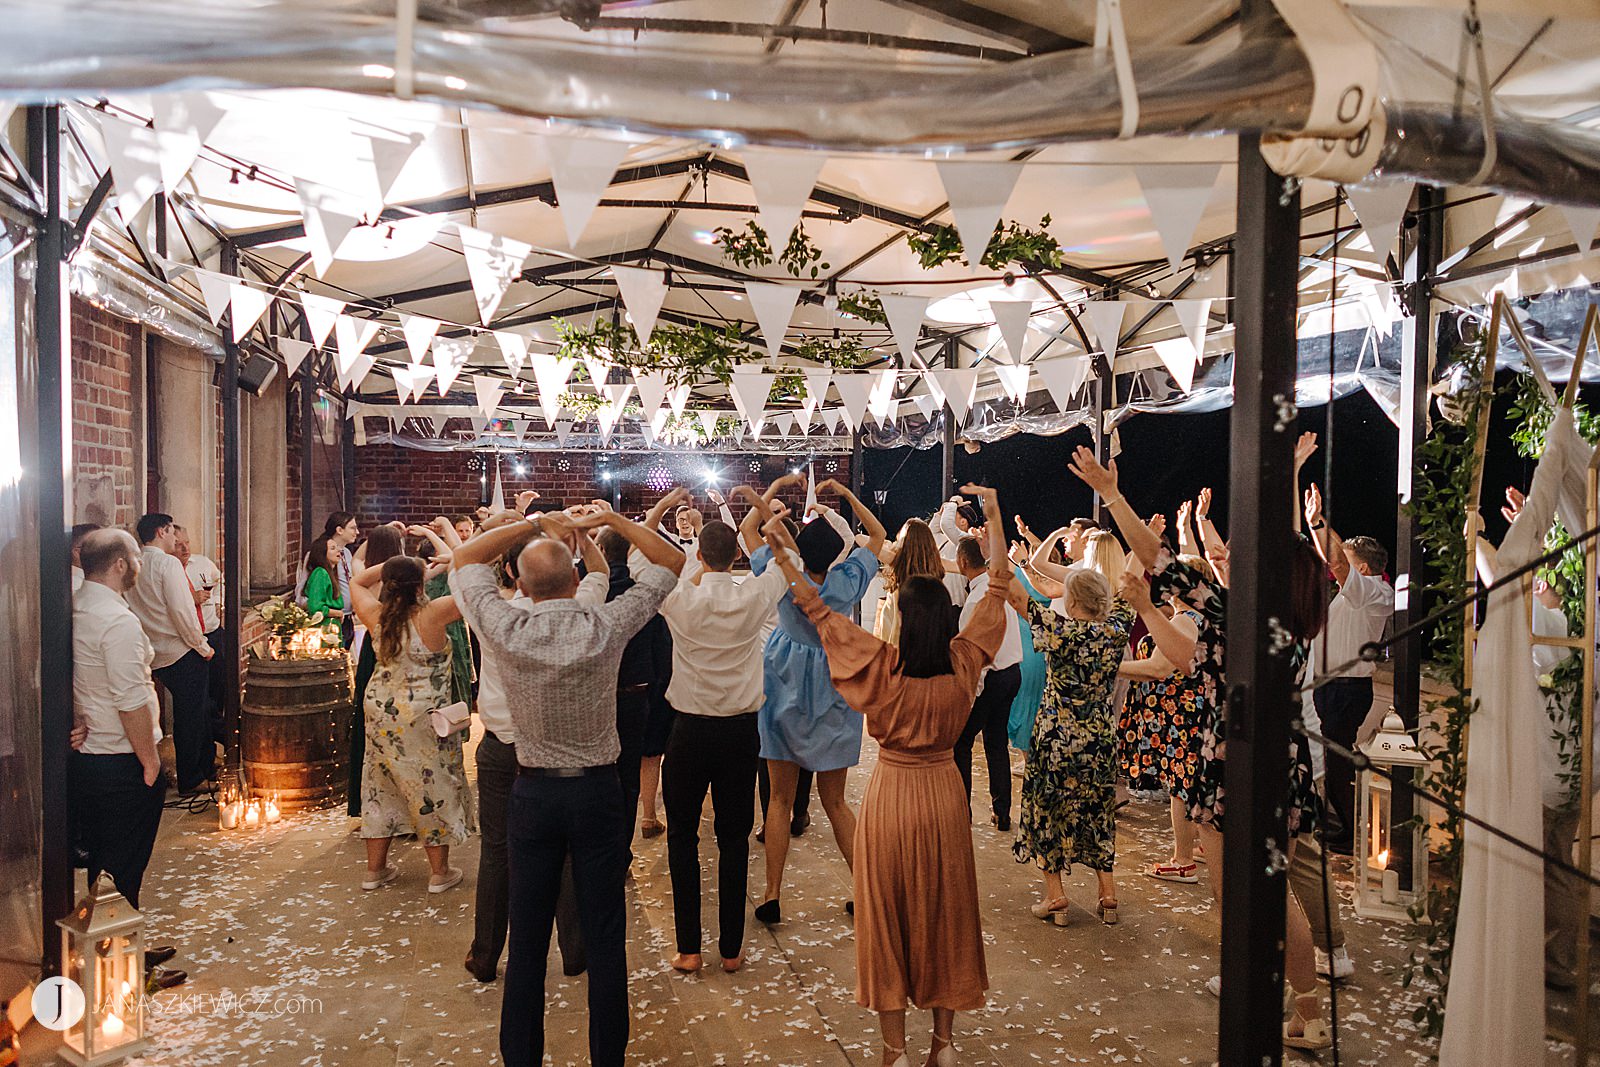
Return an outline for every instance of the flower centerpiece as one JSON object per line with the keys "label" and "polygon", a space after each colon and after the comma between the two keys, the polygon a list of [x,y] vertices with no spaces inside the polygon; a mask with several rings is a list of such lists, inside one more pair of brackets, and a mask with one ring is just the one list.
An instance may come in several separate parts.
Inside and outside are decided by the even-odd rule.
{"label": "flower centerpiece", "polygon": [[332,657],[342,654],[337,620],[326,620],[321,612],[311,614],[286,594],[266,601],[257,608],[258,614],[271,630],[267,659],[299,659]]}

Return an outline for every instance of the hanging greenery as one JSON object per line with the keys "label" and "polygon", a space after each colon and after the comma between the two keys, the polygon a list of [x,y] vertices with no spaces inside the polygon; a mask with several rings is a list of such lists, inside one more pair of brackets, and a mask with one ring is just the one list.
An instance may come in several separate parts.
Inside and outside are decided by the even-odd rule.
{"label": "hanging greenery", "polygon": [[[1047,232],[1052,217],[1046,213],[1041,219],[1037,228],[1026,228],[1013,220],[998,224],[979,262],[990,269],[1001,270],[1012,264],[1018,264],[1035,269],[1060,269],[1064,262],[1064,251],[1057,240]],[[959,258],[965,264],[970,265],[970,256],[963,247],[958,230],[953,225],[935,224],[925,231],[907,236],[907,244],[918,256],[920,265],[925,269],[932,269]]]}
{"label": "hanging greenery", "polygon": [[[714,229],[713,235],[725,259],[746,268],[770,265],[774,259],[769,237],[764,229],[753,219],[747,221],[742,229],[721,226]],[[784,249],[776,259],[791,276],[816,278],[824,271],[830,269],[830,264],[822,259],[822,249],[813,242],[801,222],[794,228]]]}
{"label": "hanging greenery", "polygon": [[598,317],[593,323],[583,327],[560,319],[554,320],[562,355],[579,359],[598,359],[620,366],[665,370],[673,387],[714,380],[727,384],[739,363],[759,358],[743,341],[741,323],[732,322],[720,329],[707,324],[688,326],[659,324],[652,333],[649,345],[641,347],[631,324]]}
{"label": "hanging greenery", "polygon": [[[1468,550],[1463,525],[1472,487],[1479,404],[1462,403],[1460,421],[1436,419],[1430,435],[1417,446],[1411,508],[1427,567],[1421,586],[1423,602],[1444,603],[1466,595]],[[1419,979],[1424,1002],[1413,1012],[1413,1020],[1429,1038],[1441,1036],[1460,897],[1463,821],[1448,811],[1442,816],[1443,841],[1435,851],[1441,874],[1430,879],[1427,896],[1412,909],[1414,920],[1426,915],[1431,922],[1420,927],[1421,946],[1413,952],[1403,974],[1403,986],[1409,988]],[[1442,619],[1433,635],[1432,659],[1442,682],[1450,687],[1453,695],[1430,703],[1427,711],[1440,724],[1437,744],[1424,740],[1420,746],[1431,761],[1423,776],[1422,787],[1459,807],[1464,804],[1466,729],[1475,706],[1465,694],[1464,618],[1459,612]],[[1451,359],[1466,366],[1466,380],[1477,382],[1484,364],[1484,345],[1479,341],[1464,345]]]}
{"label": "hanging greenery", "polygon": [[[668,414],[658,435],[661,440],[679,443],[705,443],[716,438],[730,436],[737,430],[739,421],[737,415],[719,415],[714,433],[708,438],[698,413],[686,412],[679,414]],[[577,423],[592,420],[606,401],[596,394],[567,392],[561,396],[561,406]],[[643,422],[644,416],[642,405],[636,400],[630,400],[624,407],[621,417]]]}
{"label": "hanging greenery", "polygon": [[881,301],[876,294],[864,292],[842,295],[837,298],[838,311],[842,314],[880,325],[887,325],[887,316],[882,307]]}

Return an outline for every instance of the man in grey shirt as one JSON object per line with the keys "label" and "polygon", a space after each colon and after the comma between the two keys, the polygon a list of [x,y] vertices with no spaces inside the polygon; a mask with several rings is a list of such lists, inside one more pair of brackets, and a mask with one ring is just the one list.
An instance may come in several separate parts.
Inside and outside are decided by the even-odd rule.
{"label": "man in grey shirt", "polygon": [[[543,984],[563,864],[570,854],[581,928],[588,949],[590,1060],[597,1067],[623,1064],[629,1031],[625,938],[625,895],[628,818],[615,765],[620,749],[616,726],[616,688],[620,659],[629,640],[655,615],[682,571],[685,555],[652,531],[609,511],[574,520],[560,513],[509,522],[470,539],[453,553],[451,588],[502,679],[517,739],[518,777],[513,787],[508,820],[511,922],[500,1035],[501,1056],[508,1067],[543,1063]],[[614,529],[646,558],[633,587],[604,605],[586,606],[575,600],[578,584],[573,554],[565,541],[575,530],[604,526]],[[492,563],[527,534],[530,521],[546,535],[529,542],[518,556],[519,589],[534,603],[526,610],[501,599]]]}

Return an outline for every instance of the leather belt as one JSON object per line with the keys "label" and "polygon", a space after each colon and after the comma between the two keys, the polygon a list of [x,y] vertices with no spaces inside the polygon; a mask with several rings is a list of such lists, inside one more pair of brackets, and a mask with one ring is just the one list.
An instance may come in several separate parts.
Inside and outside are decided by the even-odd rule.
{"label": "leather belt", "polygon": [[609,772],[615,774],[615,764],[596,766],[568,768],[540,768],[524,766],[518,766],[518,776],[542,778],[577,778]]}

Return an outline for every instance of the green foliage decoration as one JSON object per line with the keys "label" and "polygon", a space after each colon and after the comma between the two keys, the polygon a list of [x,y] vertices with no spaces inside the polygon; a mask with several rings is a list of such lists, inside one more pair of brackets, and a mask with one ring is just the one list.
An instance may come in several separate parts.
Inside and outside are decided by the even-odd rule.
{"label": "green foliage decoration", "polygon": [[[774,260],[770,239],[764,228],[753,219],[747,221],[741,230],[721,225],[713,230],[713,235],[725,259],[746,268],[770,265]],[[808,277],[814,279],[832,266],[822,258],[822,249],[807,235],[803,222],[795,226],[782,253],[776,256],[778,263],[795,278]]]}
{"label": "green foliage decoration", "polygon": [[[1012,264],[1019,264],[1032,269],[1060,269],[1064,263],[1064,251],[1057,240],[1046,231],[1052,220],[1050,214],[1044,214],[1037,228],[1024,227],[1013,219],[998,224],[980,260],[981,265],[998,271]],[[918,257],[920,265],[925,269],[932,269],[959,258],[964,263],[970,265],[970,254],[963,247],[958,230],[953,225],[935,224],[923,232],[907,236],[907,244]]]}

